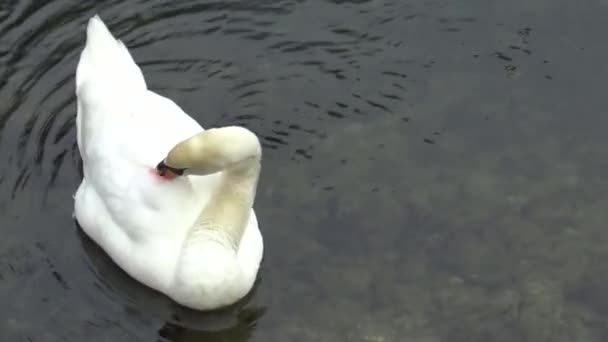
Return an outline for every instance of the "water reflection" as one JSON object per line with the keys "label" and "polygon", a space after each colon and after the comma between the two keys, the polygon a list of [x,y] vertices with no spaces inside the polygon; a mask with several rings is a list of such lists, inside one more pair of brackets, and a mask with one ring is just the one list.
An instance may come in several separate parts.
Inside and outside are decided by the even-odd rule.
{"label": "water reflection", "polygon": [[[166,323],[159,331],[160,340],[180,342],[211,341],[230,341],[241,342],[248,341],[252,335],[257,321],[264,313],[264,309],[244,309],[237,314],[231,325],[225,326],[221,328],[213,329],[208,328],[209,322],[205,320],[201,317],[197,317],[196,324],[189,323],[177,318],[172,322]],[[202,315],[197,312],[196,316]],[[213,316],[219,315],[215,312]],[[199,324],[204,321],[206,324]],[[213,320],[218,320],[214,316]]]}

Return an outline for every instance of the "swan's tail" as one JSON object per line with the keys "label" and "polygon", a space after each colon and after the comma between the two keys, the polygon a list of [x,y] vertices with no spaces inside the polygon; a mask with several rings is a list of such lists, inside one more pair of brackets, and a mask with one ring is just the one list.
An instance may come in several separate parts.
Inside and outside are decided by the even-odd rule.
{"label": "swan's tail", "polygon": [[146,89],[145,81],[142,73],[140,69],[136,64],[126,47],[120,40],[115,39],[99,16],[97,14],[89,20],[86,32],[87,35],[85,47],[81,54],[76,73],[76,93],[85,82],[109,85],[115,88],[128,89]]}
{"label": "swan's tail", "polygon": [[[76,71],[76,84],[77,106],[76,124],[77,128],[77,144],[82,155],[86,149],[88,137],[92,136],[94,131],[99,128],[99,123],[107,120],[110,113],[122,114],[120,100],[131,98],[134,93],[147,90],[143,75],[140,69],[135,63],[125,45],[119,40],[115,39],[98,15],[96,15],[89,20],[86,32],[86,44],[81,54]],[[105,105],[117,106],[119,110],[94,110],[100,102]]]}

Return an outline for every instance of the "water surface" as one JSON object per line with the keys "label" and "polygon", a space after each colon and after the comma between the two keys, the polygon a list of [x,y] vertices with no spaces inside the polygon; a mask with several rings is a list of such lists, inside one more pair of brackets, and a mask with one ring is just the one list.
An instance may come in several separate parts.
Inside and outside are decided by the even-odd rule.
{"label": "water surface", "polygon": [[[420,341],[605,341],[608,336],[607,258],[608,151],[605,81],[608,74],[607,5],[595,0],[581,4],[567,0],[501,1],[336,1],[167,1],[45,2],[7,1],[0,5],[0,227],[0,330],[7,341]],[[187,311],[129,278],[81,232],[72,218],[73,195],[81,179],[75,135],[74,70],[84,42],[86,20],[98,12],[114,33],[127,44],[153,90],[173,99],[205,127],[238,124],[257,132],[264,144],[263,173],[255,206],[266,243],[265,259],[255,291],[242,304],[215,314]]]}

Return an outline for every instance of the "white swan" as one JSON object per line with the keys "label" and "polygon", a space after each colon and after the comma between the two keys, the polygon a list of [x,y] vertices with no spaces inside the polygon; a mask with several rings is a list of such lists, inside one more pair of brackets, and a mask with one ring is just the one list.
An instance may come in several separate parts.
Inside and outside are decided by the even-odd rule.
{"label": "white swan", "polygon": [[261,148],[258,138],[246,128],[234,126],[205,130],[170,100],[148,90],[143,75],[123,43],[115,39],[97,14],[88,21],[86,44],[82,52],[76,72],[77,115],[77,141],[83,164],[84,177],[75,195],[74,215],[85,233],[97,243],[127,273],[142,283],[165,294],[180,304],[197,310],[210,310],[235,303],[250,291],[254,283],[263,254],[263,241],[252,206],[254,201],[260,168]]}

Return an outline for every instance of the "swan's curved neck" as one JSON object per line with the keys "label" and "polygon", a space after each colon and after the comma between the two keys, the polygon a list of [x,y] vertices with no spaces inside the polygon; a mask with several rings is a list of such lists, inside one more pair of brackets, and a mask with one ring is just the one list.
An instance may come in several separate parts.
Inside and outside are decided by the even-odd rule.
{"label": "swan's curved neck", "polygon": [[231,248],[238,249],[242,235],[247,225],[254,200],[259,176],[262,152],[260,143],[256,135],[243,127],[233,126],[209,129],[179,143],[170,152],[164,162],[170,167],[187,169],[192,175],[207,175],[221,172],[221,180],[189,232],[187,241],[193,242],[199,239],[213,239]]}
{"label": "swan's curved neck", "polygon": [[243,234],[249,220],[249,216],[255,199],[257,184],[261,167],[259,158],[251,158],[223,171],[221,181],[215,192],[200,214],[193,227],[192,235],[204,235],[206,239],[211,238],[227,247],[237,251]]}

